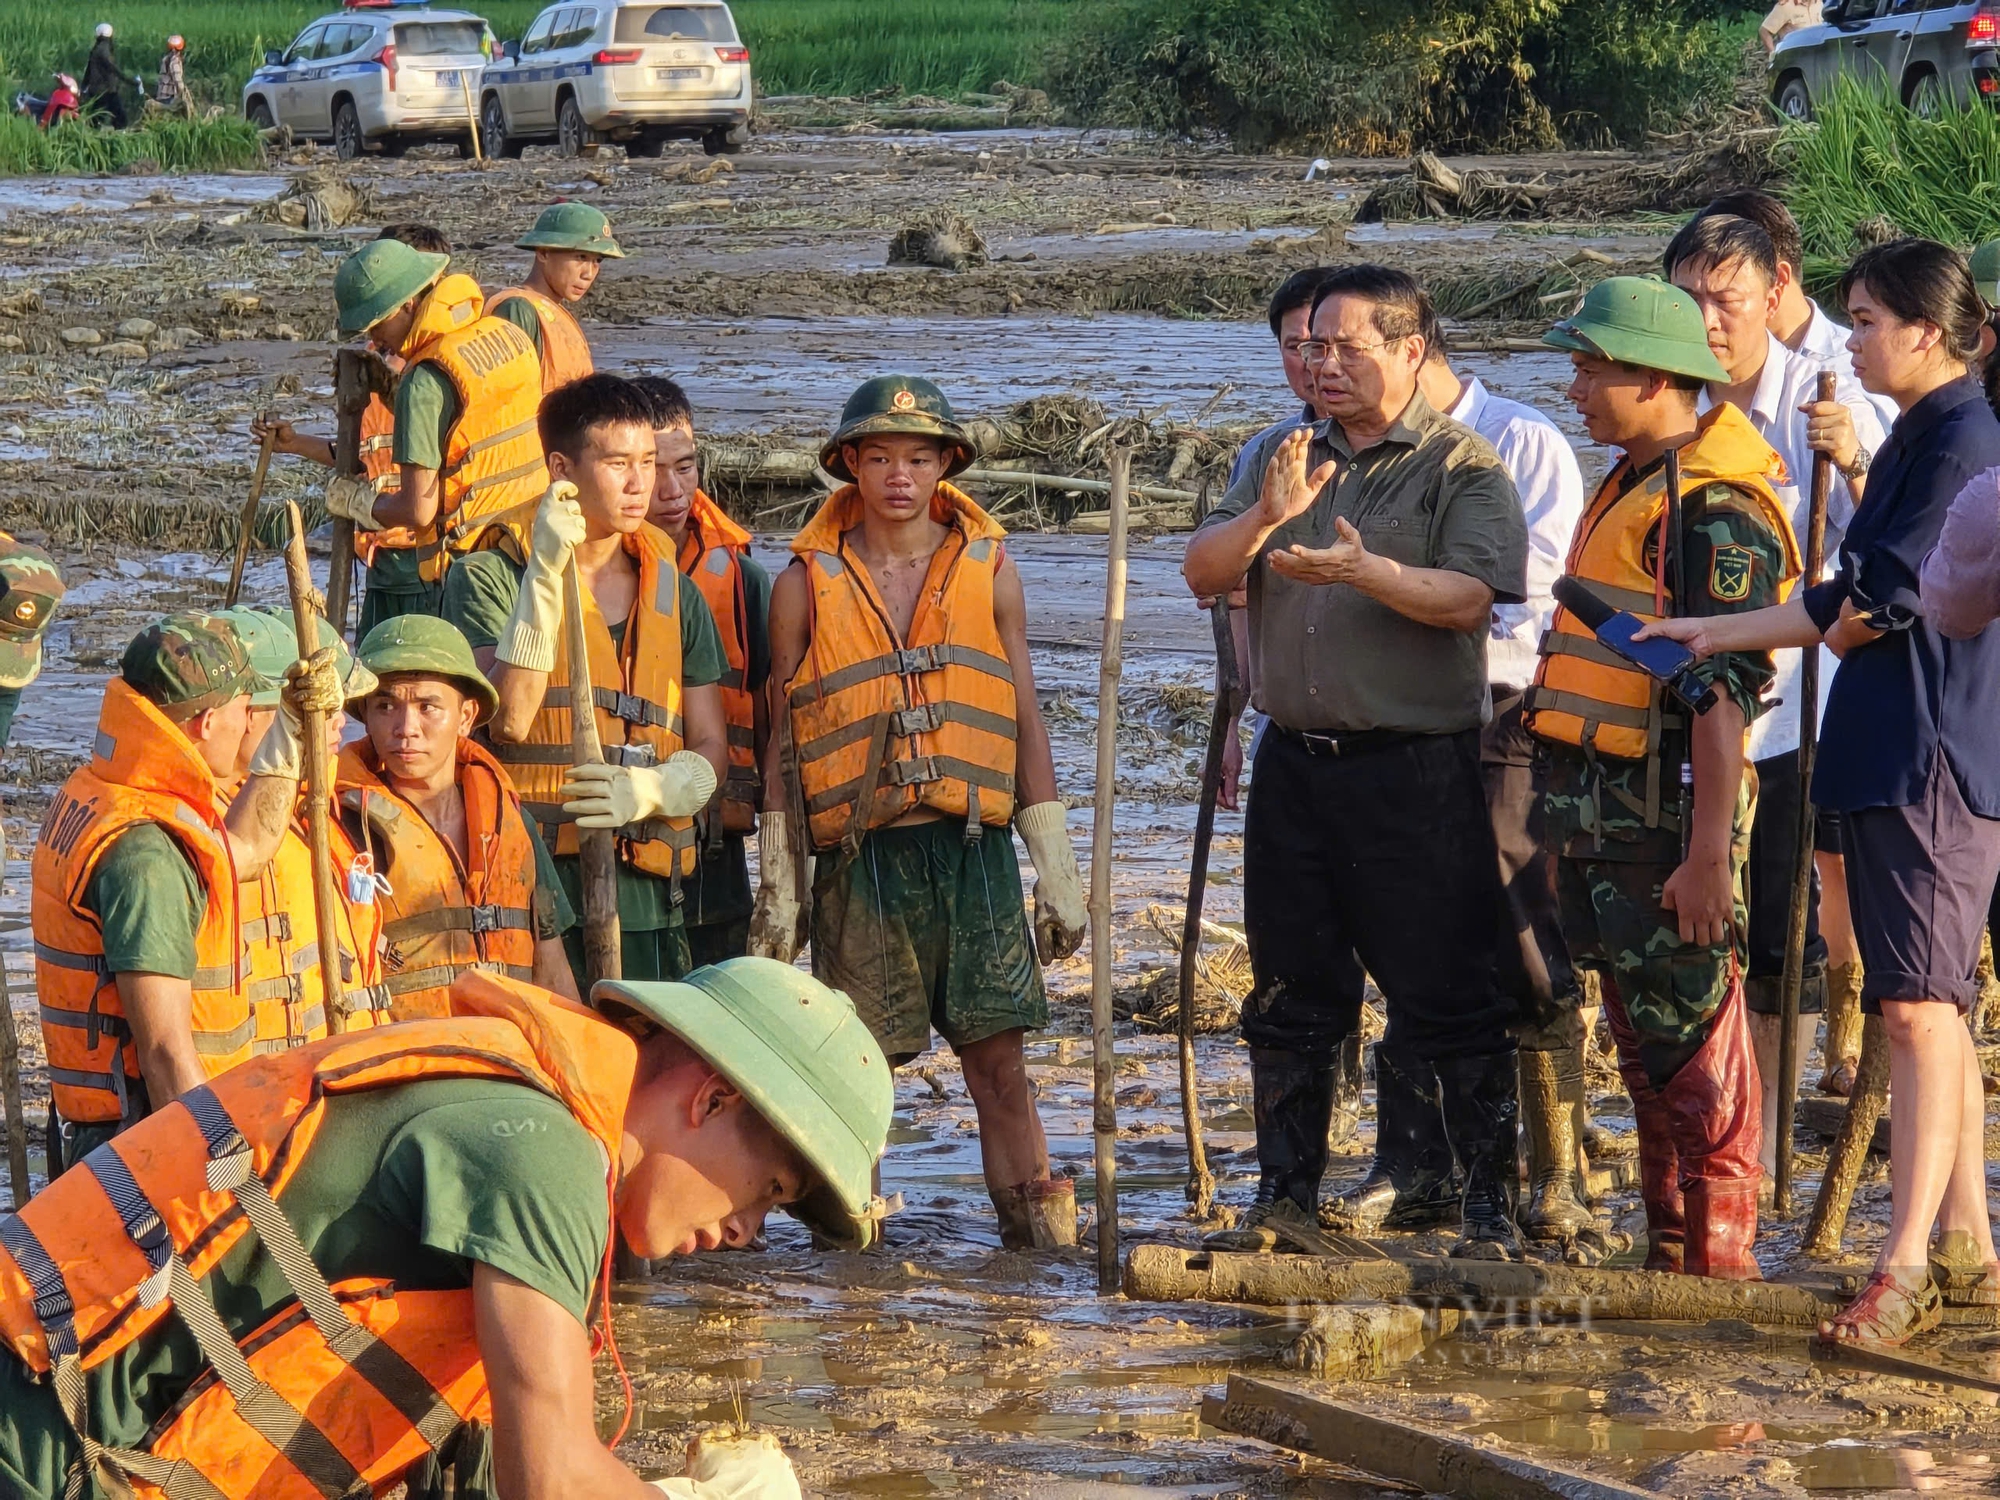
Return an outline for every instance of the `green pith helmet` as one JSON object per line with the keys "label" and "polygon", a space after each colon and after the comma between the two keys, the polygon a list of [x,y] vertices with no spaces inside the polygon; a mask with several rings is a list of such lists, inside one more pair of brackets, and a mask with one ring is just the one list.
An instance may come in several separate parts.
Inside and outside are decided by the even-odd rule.
{"label": "green pith helmet", "polygon": [[821,450],[820,463],[832,475],[851,482],[854,478],[842,454],[842,446],[872,435],[907,434],[937,438],[947,447],[945,477],[953,476],[972,464],[974,448],[939,387],[922,377],[890,375],[867,380],[850,396],[842,411],[838,430]]}
{"label": "green pith helmet", "polygon": [[[269,685],[251,694],[252,708],[273,709],[279,706],[282,682],[288,669],[299,659],[293,616],[289,609],[271,611],[238,606],[219,612],[219,617],[229,621],[244,645],[252,664]],[[323,618],[319,623],[320,645],[334,647],[341,678],[349,698],[361,696],[374,689],[375,679],[366,667],[358,664],[344,641]]]}
{"label": "green pith helmet", "polygon": [[340,333],[345,337],[366,332],[438,280],[449,265],[449,256],[419,251],[397,240],[370,241],[343,261],[335,276],[335,295]]}
{"label": "green pith helmet", "polygon": [[1546,345],[1639,367],[1709,381],[1724,381],[1729,377],[1708,345],[1704,318],[1691,297],[1681,289],[1652,277],[1623,276],[1606,279],[1590,289],[1579,311],[1552,327],[1541,339]]}
{"label": "green pith helmet", "polygon": [[742,1093],[768,1124],[796,1149],[818,1179],[788,1212],[839,1246],[860,1247],[873,1236],[871,1175],[885,1144],[894,1102],[893,1075],[884,1055],[847,996],[789,965],[762,957],[740,957],[696,969],[679,982],[600,981],[590,993],[594,1007],[622,1006],[674,1033]]}
{"label": "green pith helmet", "polygon": [[1986,241],[1973,250],[1969,258],[1970,270],[1980,295],[1990,307],[2000,306],[2000,239]]}
{"label": "green pith helmet", "polygon": [[[358,655],[361,666],[379,678],[399,673],[432,676],[448,680],[480,704],[477,722],[484,723],[497,708],[497,692],[478,667],[465,636],[449,621],[425,615],[402,615],[379,622],[359,644]],[[349,696],[358,697],[373,689],[372,685]]]}
{"label": "green pith helmet", "polygon": [[231,622],[217,615],[189,612],[167,616],[138,634],[128,646],[121,661],[121,675],[126,684],[177,720],[267,689],[271,684],[257,671]]}
{"label": "green pith helmet", "polygon": [[27,686],[38,675],[42,661],[42,643],[66,590],[56,563],[45,550],[0,532],[0,602],[0,688],[17,689]]}
{"label": "green pith helmet", "polygon": [[613,237],[606,216],[591,205],[562,201],[543,210],[531,230],[515,243],[518,248],[563,250],[596,255],[607,258],[623,258],[623,252]]}

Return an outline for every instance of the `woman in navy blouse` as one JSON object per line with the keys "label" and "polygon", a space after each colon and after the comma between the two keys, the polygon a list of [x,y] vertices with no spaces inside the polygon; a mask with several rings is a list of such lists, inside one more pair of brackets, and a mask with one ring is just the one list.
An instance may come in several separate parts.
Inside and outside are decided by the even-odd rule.
{"label": "woman in navy blouse", "polygon": [[1972,373],[1986,312],[1963,256],[1933,241],[1905,240],[1867,250],[1847,271],[1839,288],[1855,329],[1848,343],[1862,385],[1897,402],[1900,415],[1866,476],[1865,499],[1842,543],[1836,576],[1781,605],[1741,615],[1664,621],[1644,633],[1679,638],[1698,653],[1809,646],[1822,639],[1843,657],[1832,686],[1812,789],[1815,804],[1840,810],[1854,925],[1865,969],[1863,1010],[1881,1016],[1892,1050],[1892,1221],[1873,1274],[1855,1301],[1821,1331],[1832,1338],[1893,1345],[1938,1324],[1942,1301],[2000,1303],[1984,1171],[1984,1094],[1968,1026],[1983,917],[2000,868],[2000,624],[1963,639],[1948,639],[1919,613],[1919,574],[1953,499],[1972,476],[2000,464],[2000,425]]}

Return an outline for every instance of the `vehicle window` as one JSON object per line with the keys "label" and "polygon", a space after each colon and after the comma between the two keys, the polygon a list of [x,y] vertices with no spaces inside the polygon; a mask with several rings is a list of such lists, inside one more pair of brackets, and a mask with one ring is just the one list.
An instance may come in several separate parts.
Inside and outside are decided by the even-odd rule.
{"label": "vehicle window", "polygon": [[478,21],[425,22],[407,23],[395,27],[395,39],[399,57],[407,58],[455,54],[479,54],[485,29]]}
{"label": "vehicle window", "polygon": [[596,11],[586,8],[579,8],[564,12],[557,24],[556,34],[551,46],[557,48],[568,48],[582,45],[589,40],[596,24]]}
{"label": "vehicle window", "polygon": [[322,26],[311,28],[300,36],[285,55],[284,60],[286,64],[311,60],[317,47],[324,35],[326,28]]}
{"label": "vehicle window", "polygon": [[553,24],[559,12],[552,10],[539,15],[522,39],[519,50],[522,55],[540,52],[548,47]]}
{"label": "vehicle window", "polygon": [[329,26],[324,39],[315,55],[320,59],[329,59],[343,56],[360,48],[373,34],[370,26],[349,24],[340,26]]}
{"label": "vehicle window", "polygon": [[733,42],[737,40],[729,12],[721,6],[668,4],[655,6],[636,5],[621,7],[618,13],[614,40],[620,44],[675,39]]}

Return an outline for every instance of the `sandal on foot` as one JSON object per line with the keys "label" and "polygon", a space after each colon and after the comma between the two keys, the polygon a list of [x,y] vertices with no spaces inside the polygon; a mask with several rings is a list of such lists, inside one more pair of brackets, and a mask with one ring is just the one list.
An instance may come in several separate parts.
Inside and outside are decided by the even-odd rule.
{"label": "sandal on foot", "polygon": [[1972,1236],[1962,1229],[1943,1232],[1931,1250],[1928,1265],[1930,1276],[1939,1289],[1944,1306],[1952,1307],[2000,1307],[2000,1263],[1979,1260],[1973,1247]]}
{"label": "sandal on foot", "polygon": [[1819,1339],[1834,1345],[1860,1344],[1886,1348],[1900,1347],[1914,1337],[1937,1327],[1942,1321],[1942,1301],[1936,1284],[1928,1278],[1914,1291],[1901,1285],[1888,1271],[1873,1272],[1855,1299],[1829,1322],[1820,1325]]}

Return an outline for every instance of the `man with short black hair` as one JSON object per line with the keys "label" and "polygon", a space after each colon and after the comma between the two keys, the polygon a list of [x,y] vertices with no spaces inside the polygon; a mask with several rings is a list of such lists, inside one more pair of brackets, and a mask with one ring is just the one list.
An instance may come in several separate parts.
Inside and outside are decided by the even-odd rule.
{"label": "man with short black hair", "polygon": [[1386,996],[1387,1046],[1439,1083],[1448,1136],[1466,1170],[1460,1252],[1483,1257],[1518,1253],[1512,1201],[1516,1151],[1515,1006],[1496,976],[1502,893],[1479,767],[1479,728],[1487,714],[1486,645],[1493,605],[1525,596],[1526,527],[1512,482],[1487,440],[1438,413],[1418,390],[1430,302],[1405,272],[1366,264],[1339,270],[1319,287],[1302,353],[1325,423],[1263,441],[1249,468],[1189,542],[1183,575],[1197,596],[1225,592],[1247,579],[1255,703],[1269,713],[1245,835],[1246,918],[1256,981],[1242,1020],[1251,1055],[1260,1179],[1257,1201],[1224,1245],[1267,1249],[1315,1225],[1339,1046],[1359,1026],[1363,963]]}

